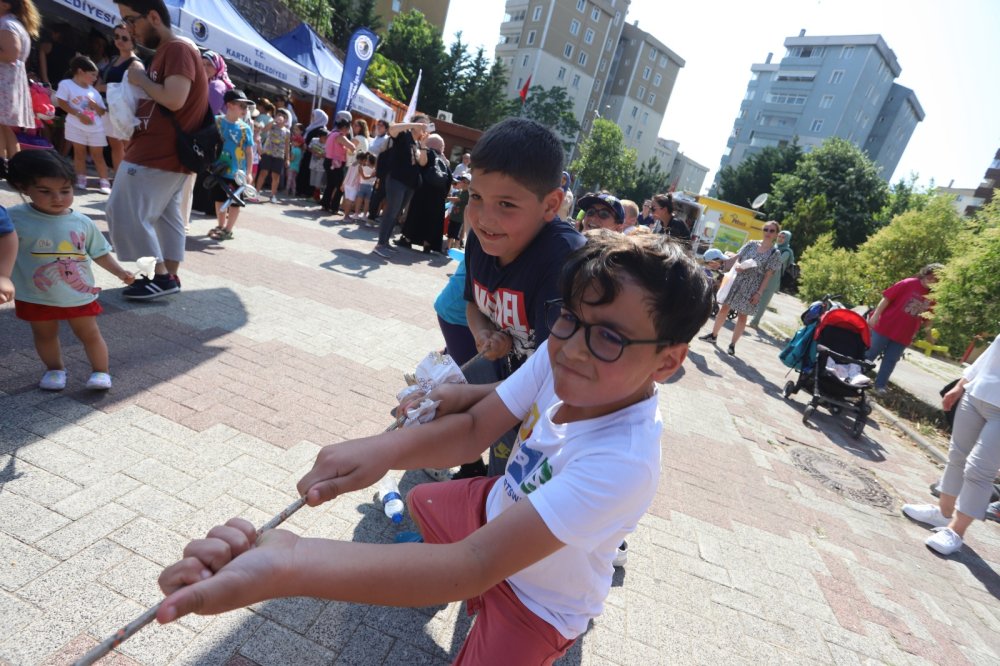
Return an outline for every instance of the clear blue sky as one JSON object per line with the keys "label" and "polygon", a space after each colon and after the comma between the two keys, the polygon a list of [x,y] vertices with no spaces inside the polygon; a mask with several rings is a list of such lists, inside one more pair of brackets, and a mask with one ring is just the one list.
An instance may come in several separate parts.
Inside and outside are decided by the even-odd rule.
{"label": "clear blue sky", "polygon": [[[779,60],[784,54],[783,40],[806,28],[806,35],[881,34],[898,59],[902,71],[896,82],[914,90],[927,117],[918,125],[898,165],[892,181],[916,171],[922,184],[948,185],[953,179],[955,187],[976,187],[1000,145],[1000,88],[997,84],[996,46],[1000,32],[1000,0],[757,0],[704,0],[679,4],[662,0],[633,0],[627,18],[668,46],[687,62],[679,74],[660,132],[662,137],[679,141],[681,150],[692,159],[710,168],[705,187],[712,181],[748,83],[751,64],[764,61],[769,51]],[[504,11],[504,0],[452,0],[445,29],[445,43],[452,43],[455,31],[462,30],[464,41],[493,53]]]}

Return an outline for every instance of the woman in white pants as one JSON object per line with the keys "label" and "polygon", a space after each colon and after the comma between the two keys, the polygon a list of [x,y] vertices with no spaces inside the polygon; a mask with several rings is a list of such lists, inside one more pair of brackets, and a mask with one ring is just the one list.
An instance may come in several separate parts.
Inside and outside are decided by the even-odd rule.
{"label": "woman in white pants", "polygon": [[1000,467],[1000,345],[995,338],[985,352],[965,370],[961,379],[943,398],[943,406],[946,411],[959,401],[955,417],[947,464],[939,485],[940,496],[938,505],[927,504],[923,505],[905,504],[901,511],[913,520],[934,526],[936,532],[925,541],[927,546],[944,555],[949,555],[961,549],[966,531],[974,519],[984,519],[993,492],[993,481]]}

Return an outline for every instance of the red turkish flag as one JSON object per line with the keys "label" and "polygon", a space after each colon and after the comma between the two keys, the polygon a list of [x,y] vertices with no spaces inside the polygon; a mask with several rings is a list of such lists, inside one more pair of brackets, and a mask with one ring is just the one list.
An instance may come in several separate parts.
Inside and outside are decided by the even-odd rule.
{"label": "red turkish flag", "polygon": [[528,79],[522,88],[519,95],[523,103],[525,103],[529,88],[531,80],[531,76],[529,76]]}

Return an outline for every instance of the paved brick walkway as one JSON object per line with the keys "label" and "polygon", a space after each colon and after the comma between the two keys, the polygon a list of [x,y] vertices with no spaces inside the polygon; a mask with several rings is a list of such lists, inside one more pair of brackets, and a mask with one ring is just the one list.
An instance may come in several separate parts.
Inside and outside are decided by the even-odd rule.
{"label": "paved brick walkway", "polygon": [[[369,256],[375,232],[319,220],[310,210],[284,204],[255,206],[244,214],[235,240],[220,246],[203,236],[214,223],[195,214],[180,296],[149,303],[126,303],[112,277],[99,271],[105,313],[100,322],[111,349],[115,388],[104,396],[81,389],[88,370],[79,344],[64,337],[71,387],[57,395],[35,389],[41,370],[26,326],[5,306],[0,317],[0,664],[66,664],[160,598],[154,581],[162,566],[177,559],[185,542],[235,514],[261,524],[294,498],[294,485],[322,445],[382,430],[403,374],[441,342],[431,304],[450,271],[445,260],[403,251],[392,264]],[[930,500],[927,485],[939,472],[914,446],[887,427],[872,423],[858,443],[849,437],[841,420],[822,413],[802,425],[803,394],[787,402],[779,395],[786,373],[770,340],[750,335],[740,343],[736,360],[696,341],[683,374],[662,387],[664,476],[656,501],[631,540],[628,569],[618,574],[604,614],[559,664],[679,664],[782,663],[997,664],[1000,658],[1000,525],[974,524],[962,555],[941,559],[922,546],[928,532],[897,513],[902,500]],[[409,611],[291,598],[215,618],[187,618],[169,627],[150,626],[124,645],[106,664],[447,664],[471,625],[460,604]],[[311,535],[387,543],[398,529],[386,522],[365,490],[293,516],[289,528]],[[103,225],[102,198],[87,194],[76,203]],[[421,471],[402,475],[403,490],[426,479]],[[4,189],[0,204],[17,200]]]}

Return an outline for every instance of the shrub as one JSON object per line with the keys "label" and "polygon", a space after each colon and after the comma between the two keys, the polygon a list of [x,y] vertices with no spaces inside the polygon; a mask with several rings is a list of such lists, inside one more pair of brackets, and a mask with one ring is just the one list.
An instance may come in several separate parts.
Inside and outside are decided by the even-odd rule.
{"label": "shrub", "polygon": [[823,235],[812,245],[804,251],[799,261],[801,272],[799,287],[799,296],[807,302],[820,299],[827,294],[839,294],[846,304],[852,305],[863,301],[865,290],[863,275],[866,271],[859,263],[859,254],[842,248],[835,248],[832,234],[828,233]]}

